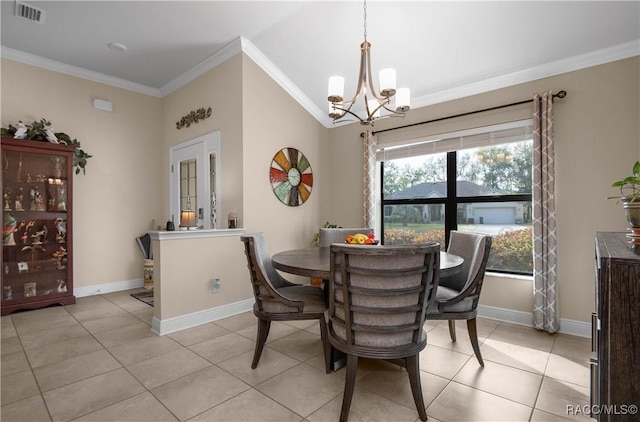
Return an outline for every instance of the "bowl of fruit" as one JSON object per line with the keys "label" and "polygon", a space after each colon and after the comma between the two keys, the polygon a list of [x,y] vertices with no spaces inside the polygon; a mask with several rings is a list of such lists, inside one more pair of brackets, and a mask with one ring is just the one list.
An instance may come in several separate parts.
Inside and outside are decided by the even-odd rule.
{"label": "bowl of fruit", "polygon": [[379,242],[379,240],[376,240],[374,234],[368,234],[356,233],[358,234],[350,235],[346,236],[345,243],[349,244],[372,245],[377,245]]}

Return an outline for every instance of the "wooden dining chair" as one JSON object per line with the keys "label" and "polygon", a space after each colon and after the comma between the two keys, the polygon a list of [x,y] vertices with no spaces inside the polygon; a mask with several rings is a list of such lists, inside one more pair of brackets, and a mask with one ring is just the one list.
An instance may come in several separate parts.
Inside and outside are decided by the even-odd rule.
{"label": "wooden dining chair", "polygon": [[271,321],[307,320],[318,319],[320,326],[321,338],[323,345],[323,352],[330,350],[327,339],[326,323],[324,317],[324,313],[327,308],[323,292],[320,287],[291,283],[279,274],[272,266],[271,259],[263,233],[256,233],[241,236],[241,240],[244,244],[255,301],[253,312],[258,319],[258,326],[257,337],[253,360],[251,366],[253,370],[257,367],[270,330]]}
{"label": "wooden dining chair", "polygon": [[384,246],[343,245],[331,244],[328,322],[328,337],[332,346],[347,355],[346,378],[340,420],[347,421],[354,390],[358,358],[384,359],[403,366],[407,371],[414,401],[421,420],[427,419],[422,393],[419,364],[419,353],[425,348],[427,335],[423,327],[426,315],[426,308],[433,303],[439,278],[440,245],[436,243],[424,244]]}
{"label": "wooden dining chair", "polygon": [[491,246],[492,237],[482,234],[454,231],[450,232],[450,241],[447,252],[463,257],[464,261],[462,268],[458,273],[447,277],[442,277],[436,293],[435,303],[428,309],[427,320],[448,320],[450,335],[452,341],[456,342],[455,320],[466,320],[470,339],[475,355],[480,365],[484,366],[478,340],[476,319],[477,315],[477,309]]}

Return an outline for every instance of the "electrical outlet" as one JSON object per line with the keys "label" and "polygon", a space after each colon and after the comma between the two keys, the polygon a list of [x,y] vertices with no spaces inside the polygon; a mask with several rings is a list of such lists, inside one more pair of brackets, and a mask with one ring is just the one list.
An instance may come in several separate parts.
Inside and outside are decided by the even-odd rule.
{"label": "electrical outlet", "polygon": [[212,293],[215,294],[220,292],[221,288],[221,279],[219,278],[214,278],[213,282],[212,283]]}

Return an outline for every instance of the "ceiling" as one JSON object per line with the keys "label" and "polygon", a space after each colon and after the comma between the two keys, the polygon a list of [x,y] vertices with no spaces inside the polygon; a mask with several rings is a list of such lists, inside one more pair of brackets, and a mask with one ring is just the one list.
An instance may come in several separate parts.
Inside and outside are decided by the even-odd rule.
{"label": "ceiling", "polygon": [[[2,57],[53,69],[161,97],[241,50],[254,59],[313,115],[327,126],[332,126],[327,115],[327,80],[332,74],[346,77],[345,96],[354,94],[363,37],[363,5],[360,1],[23,1],[28,5],[45,11],[43,24],[14,15],[16,1],[2,0],[0,8]],[[371,54],[374,77],[381,68],[392,67],[397,71],[398,85],[411,88],[412,108],[424,106],[640,54],[640,1],[535,1],[469,2],[447,1],[369,1],[367,5],[367,39],[373,45]],[[115,51],[106,47],[109,42],[123,43],[127,51]]]}

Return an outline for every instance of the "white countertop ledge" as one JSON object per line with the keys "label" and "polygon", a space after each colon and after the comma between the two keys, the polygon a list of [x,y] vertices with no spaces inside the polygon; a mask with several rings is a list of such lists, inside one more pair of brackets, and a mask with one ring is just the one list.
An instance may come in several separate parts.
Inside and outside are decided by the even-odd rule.
{"label": "white countertop ledge", "polygon": [[165,231],[150,231],[149,233],[152,240],[175,240],[182,239],[205,238],[219,237],[238,236],[244,234],[245,230],[241,227],[236,229],[206,229],[208,230],[201,229],[187,230]]}

